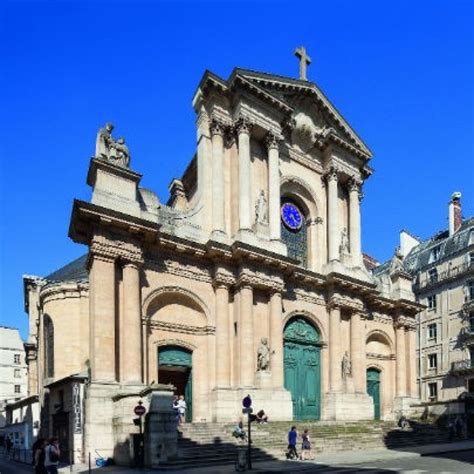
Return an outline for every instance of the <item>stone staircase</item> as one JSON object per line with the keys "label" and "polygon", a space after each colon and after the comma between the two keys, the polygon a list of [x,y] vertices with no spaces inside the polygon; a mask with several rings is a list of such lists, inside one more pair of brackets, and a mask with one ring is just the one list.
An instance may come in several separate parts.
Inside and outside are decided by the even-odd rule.
{"label": "stone staircase", "polygon": [[[413,423],[409,430],[402,431],[392,422],[337,422],[319,421],[317,422],[294,422],[300,435],[303,429],[308,429],[313,448],[315,454],[322,452],[326,453],[353,450],[397,449],[413,447],[421,445],[447,442],[447,434],[431,424]],[[240,443],[231,435],[235,424],[221,423],[194,423],[184,425],[178,443],[178,458],[162,466],[179,470],[186,467],[201,467],[216,464],[231,464],[235,462],[237,447]],[[287,446],[287,433],[292,423],[286,422],[272,422],[265,425],[252,425],[252,458],[255,462],[276,459],[283,459]]]}

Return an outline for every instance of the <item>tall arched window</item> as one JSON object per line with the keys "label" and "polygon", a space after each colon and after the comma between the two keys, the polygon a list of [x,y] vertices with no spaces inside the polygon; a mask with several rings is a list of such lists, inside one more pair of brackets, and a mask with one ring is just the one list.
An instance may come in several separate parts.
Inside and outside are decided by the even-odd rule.
{"label": "tall arched window", "polygon": [[281,203],[281,239],[287,246],[288,256],[297,260],[300,265],[307,266],[307,228],[306,217],[301,209],[296,202],[288,198],[284,198]]}
{"label": "tall arched window", "polygon": [[54,328],[52,320],[49,315],[44,315],[44,322],[43,320],[44,328],[44,368],[45,378],[50,378],[54,377]]}

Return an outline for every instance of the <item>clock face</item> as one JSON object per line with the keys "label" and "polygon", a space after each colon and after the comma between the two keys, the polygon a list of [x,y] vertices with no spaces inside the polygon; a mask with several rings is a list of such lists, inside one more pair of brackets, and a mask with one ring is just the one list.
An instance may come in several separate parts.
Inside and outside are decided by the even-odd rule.
{"label": "clock face", "polygon": [[297,207],[293,204],[287,202],[282,205],[281,210],[281,217],[285,226],[292,230],[298,230],[301,228],[303,221],[303,217],[301,213]]}

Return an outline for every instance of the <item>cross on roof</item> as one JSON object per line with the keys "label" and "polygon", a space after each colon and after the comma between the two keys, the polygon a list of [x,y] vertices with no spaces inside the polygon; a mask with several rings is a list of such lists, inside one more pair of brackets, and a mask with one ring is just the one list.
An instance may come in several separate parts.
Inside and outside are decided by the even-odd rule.
{"label": "cross on roof", "polygon": [[305,48],[306,47],[302,46],[300,47],[295,49],[295,50],[294,54],[298,57],[300,62],[299,69],[299,79],[302,80],[307,80],[307,74],[306,76],[307,66],[311,63],[311,59],[307,53]]}

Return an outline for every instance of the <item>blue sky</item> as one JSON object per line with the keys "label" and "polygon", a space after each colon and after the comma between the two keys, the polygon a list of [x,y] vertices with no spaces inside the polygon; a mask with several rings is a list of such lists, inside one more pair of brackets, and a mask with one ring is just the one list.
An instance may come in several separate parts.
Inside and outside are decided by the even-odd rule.
{"label": "blue sky", "polygon": [[313,59],[308,76],[317,83],[373,151],[374,175],[367,181],[362,208],[364,250],[381,260],[388,259],[398,241],[398,231],[404,228],[424,238],[447,226],[447,203],[453,190],[463,192],[463,215],[474,216],[473,155],[474,102],[473,77],[473,7],[471,1],[368,2],[334,1],[328,2],[141,2],[3,2],[0,11],[0,40],[2,108],[0,112],[1,138],[0,322],[5,325],[18,326],[26,337],[27,319],[23,309],[22,274],[45,275],[84,253],[86,249],[69,241],[67,234],[73,198],[89,199],[90,191],[85,182],[89,159],[94,151],[95,131],[107,121],[115,122],[117,135],[124,135],[131,149],[133,169],[144,174],[142,185],[155,190],[164,201],[171,177],[180,176],[195,149],[195,129],[191,98],[205,68],[226,78],[235,66],[295,77],[299,71],[293,48],[304,43]]}

